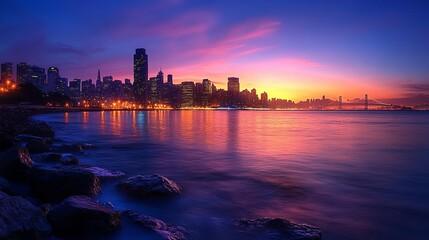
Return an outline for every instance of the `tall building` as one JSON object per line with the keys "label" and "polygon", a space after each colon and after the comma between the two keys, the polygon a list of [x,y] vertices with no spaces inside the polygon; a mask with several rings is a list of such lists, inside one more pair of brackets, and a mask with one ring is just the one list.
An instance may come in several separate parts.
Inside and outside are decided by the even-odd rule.
{"label": "tall building", "polygon": [[44,68],[39,67],[35,66],[31,66],[31,80],[30,82],[35,86],[42,91],[45,91],[45,87],[47,84],[46,77],[46,73]]}
{"label": "tall building", "polygon": [[148,55],[146,54],[146,50],[143,48],[138,48],[140,49],[136,49],[134,56],[134,86],[136,101],[143,103],[144,106],[147,107],[148,97]]}
{"label": "tall building", "polygon": [[98,70],[97,78],[96,83],[96,93],[97,97],[102,97],[103,93],[103,82],[101,80],[100,70]]}
{"label": "tall building", "polygon": [[168,74],[167,77],[167,82],[169,85],[173,85],[173,75],[172,74]]}
{"label": "tall building", "polygon": [[159,102],[158,93],[158,78],[156,77],[151,77],[149,80],[149,90],[148,88],[149,96],[149,102],[152,104],[157,103]]}
{"label": "tall building", "polygon": [[235,106],[235,107],[239,106],[240,101],[239,97],[240,89],[239,78],[235,77],[229,77],[228,80],[228,106]]}
{"label": "tall building", "polygon": [[62,77],[58,78],[56,83],[55,90],[57,92],[62,94],[67,95],[69,94],[68,81],[68,79],[66,78],[60,78]]}
{"label": "tall building", "polygon": [[82,97],[86,99],[93,97],[93,95],[95,88],[93,82],[92,84],[92,79],[88,79],[90,80],[86,80],[82,81]]}
{"label": "tall building", "polygon": [[261,93],[261,107],[266,108],[268,107],[268,94],[266,92],[262,92],[264,93]]}
{"label": "tall building", "polygon": [[75,79],[71,81],[70,81],[69,85],[70,97],[73,98],[77,99],[81,97],[81,79]]}
{"label": "tall building", "polygon": [[17,83],[20,84],[24,84],[31,83],[31,66],[23,62],[24,63],[19,63],[17,66]]}
{"label": "tall building", "polygon": [[8,81],[13,82],[13,64],[9,62],[7,62],[2,64],[1,65],[1,71],[0,84],[4,84]]}
{"label": "tall building", "polygon": [[160,68],[160,70],[157,75],[157,97],[159,102],[163,102],[164,100],[164,93],[163,89],[164,81],[164,75],[162,71],[162,68]]}
{"label": "tall building", "polygon": [[189,81],[187,82],[182,82],[181,85],[181,107],[192,107],[194,102],[193,103],[194,93],[194,82]]}
{"label": "tall building", "polygon": [[60,76],[59,75],[59,69],[56,67],[51,66],[51,67],[48,68],[47,92],[54,92],[56,87],[57,81]]}

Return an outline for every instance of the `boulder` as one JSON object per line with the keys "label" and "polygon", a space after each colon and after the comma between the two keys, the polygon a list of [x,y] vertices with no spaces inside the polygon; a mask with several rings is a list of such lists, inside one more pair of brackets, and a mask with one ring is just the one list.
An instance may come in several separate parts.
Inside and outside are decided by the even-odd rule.
{"label": "boulder", "polygon": [[65,154],[58,153],[54,153],[50,152],[50,153],[43,154],[40,158],[40,160],[48,162],[56,163],[60,163],[62,165],[78,165],[79,163],[79,161],[77,157],[72,154],[64,153]]}
{"label": "boulder", "polygon": [[48,124],[44,123],[37,123],[33,124],[23,132],[26,134],[27,134],[45,138],[54,138],[55,136],[55,134],[53,130]]}
{"label": "boulder", "polygon": [[49,150],[49,146],[44,139],[33,139],[27,142],[26,147],[30,153],[41,153],[48,152]]}
{"label": "boulder", "polygon": [[57,144],[53,146],[53,150],[57,152],[67,153],[74,152],[82,152],[83,150],[81,145],[77,144]]}
{"label": "boulder", "polygon": [[11,186],[7,179],[6,179],[2,177],[0,177],[0,191],[7,193],[11,193],[12,191]]}
{"label": "boulder", "polygon": [[30,142],[34,140],[44,141],[47,144],[51,144],[53,143],[53,139],[51,138],[47,138],[35,136],[27,134],[20,134],[15,137],[15,140],[22,142],[26,142],[26,143]]}
{"label": "boulder", "polygon": [[21,178],[32,168],[33,162],[31,159],[27,149],[20,144],[16,144],[11,148],[7,150],[0,153],[0,175],[8,178],[12,178],[17,179]]}
{"label": "boulder", "polygon": [[125,175],[126,174],[120,171],[113,171],[99,167],[95,166],[83,165],[77,166],[77,167],[83,170],[88,171],[92,173],[101,179],[105,179],[110,178],[120,177]]}
{"label": "boulder", "polygon": [[97,235],[112,231],[119,227],[121,221],[119,213],[97,202],[86,196],[71,196],[58,205],[54,206],[48,213],[48,219],[52,226],[55,234],[62,236],[86,236]]}
{"label": "boulder", "polygon": [[89,196],[97,194],[101,188],[100,186],[100,182],[97,176],[87,171],[81,170],[77,168],[63,167],[54,168],[44,167],[39,167],[32,169],[29,175],[31,188],[36,197],[42,200],[51,201],[60,200],[72,195],[87,195]]}
{"label": "boulder", "polygon": [[5,150],[12,147],[14,144],[14,143],[10,136],[6,134],[2,133],[0,133],[0,151]]}
{"label": "boulder", "polygon": [[0,192],[0,239],[41,239],[46,238],[52,233],[52,229],[42,211],[42,210],[34,206],[22,197],[10,196]]}
{"label": "boulder", "polygon": [[184,228],[180,226],[177,226],[165,223],[164,221],[145,215],[132,211],[126,211],[122,213],[133,221],[133,222],[146,229],[154,232],[158,235],[163,239],[168,240],[183,240],[193,235],[193,234],[189,232]]}
{"label": "boulder", "polygon": [[139,197],[152,196],[158,196],[179,195],[181,192],[181,188],[174,182],[162,176],[155,174],[157,175],[139,175],[127,178],[121,182],[117,185],[121,190],[131,195]]}
{"label": "boulder", "polygon": [[259,218],[257,219],[242,219],[234,221],[234,225],[238,226],[243,233],[246,233],[252,236],[259,235],[264,239],[269,240],[318,240],[322,239],[321,229],[310,225],[304,224],[296,224],[289,221],[285,219],[277,218]]}

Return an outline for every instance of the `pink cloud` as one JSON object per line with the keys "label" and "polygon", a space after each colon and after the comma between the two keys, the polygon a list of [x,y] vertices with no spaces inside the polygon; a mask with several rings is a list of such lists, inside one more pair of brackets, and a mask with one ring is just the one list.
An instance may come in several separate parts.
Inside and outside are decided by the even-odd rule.
{"label": "pink cloud", "polygon": [[178,37],[193,34],[200,34],[205,32],[215,24],[215,19],[212,13],[201,11],[191,11],[183,14],[174,19],[169,20],[165,22],[156,25],[145,30],[151,34],[157,36],[157,37],[162,36]]}

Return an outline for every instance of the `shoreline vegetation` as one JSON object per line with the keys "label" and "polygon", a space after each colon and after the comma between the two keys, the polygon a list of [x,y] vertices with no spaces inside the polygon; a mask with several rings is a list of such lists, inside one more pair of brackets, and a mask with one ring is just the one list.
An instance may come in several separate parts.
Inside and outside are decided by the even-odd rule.
{"label": "shoreline vegetation", "polygon": [[[102,237],[128,224],[134,224],[160,239],[199,239],[198,234],[189,229],[163,222],[162,220],[136,212],[131,209],[123,210],[115,209],[112,203],[101,203],[96,200],[97,193],[102,189],[104,180],[117,181],[117,194],[125,194],[135,198],[147,198],[156,197],[167,198],[181,195],[182,187],[166,177],[155,174],[147,175],[128,176],[121,172],[88,165],[80,164],[74,153],[90,150],[96,146],[83,143],[66,144],[57,139],[52,128],[46,123],[34,121],[31,116],[41,114],[82,111],[87,109],[32,107],[24,107],[2,106],[0,112],[0,239],[45,239],[78,237],[85,238],[93,236]],[[305,224],[297,224],[281,218],[259,218],[257,219],[231,219],[230,225],[236,229],[236,234],[241,234],[248,239],[292,239],[313,240],[321,239],[321,229]]]}

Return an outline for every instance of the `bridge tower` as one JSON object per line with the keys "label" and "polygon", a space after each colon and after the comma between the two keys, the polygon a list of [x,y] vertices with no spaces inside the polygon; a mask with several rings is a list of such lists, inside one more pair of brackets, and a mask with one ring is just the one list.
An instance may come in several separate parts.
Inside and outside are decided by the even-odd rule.
{"label": "bridge tower", "polygon": [[342,100],[342,96],[339,96],[339,110],[342,110],[342,103],[343,105]]}
{"label": "bridge tower", "polygon": [[368,110],[368,94],[365,94],[365,110]]}

